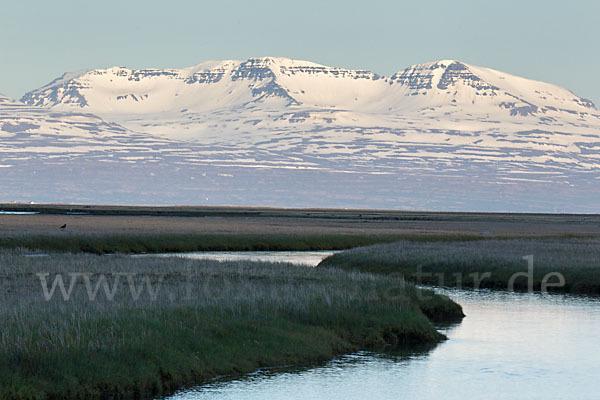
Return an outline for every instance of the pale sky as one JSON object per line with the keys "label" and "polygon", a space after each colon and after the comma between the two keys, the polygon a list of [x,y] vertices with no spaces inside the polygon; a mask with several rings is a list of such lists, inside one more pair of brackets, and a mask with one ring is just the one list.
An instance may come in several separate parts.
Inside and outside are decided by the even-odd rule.
{"label": "pale sky", "polygon": [[476,0],[384,1],[338,0],[269,1],[127,0],[90,2],[78,0],[2,0],[0,34],[0,93],[19,99],[25,92],[39,87],[68,71],[112,66],[174,68],[188,67],[210,59],[245,59],[255,56],[276,56],[307,60],[331,66],[366,69],[388,76],[413,64],[443,59],[453,59],[559,85],[593,101],[600,109],[600,48],[600,2],[593,0],[556,1],[552,0]]}

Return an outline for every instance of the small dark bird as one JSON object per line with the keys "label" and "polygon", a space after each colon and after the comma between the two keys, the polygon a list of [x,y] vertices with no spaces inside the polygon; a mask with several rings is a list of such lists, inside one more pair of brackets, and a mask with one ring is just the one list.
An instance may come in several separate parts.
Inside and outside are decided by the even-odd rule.
{"label": "small dark bird", "polygon": [[65,229],[67,225],[65,224],[61,226],[60,229],[63,230]]}

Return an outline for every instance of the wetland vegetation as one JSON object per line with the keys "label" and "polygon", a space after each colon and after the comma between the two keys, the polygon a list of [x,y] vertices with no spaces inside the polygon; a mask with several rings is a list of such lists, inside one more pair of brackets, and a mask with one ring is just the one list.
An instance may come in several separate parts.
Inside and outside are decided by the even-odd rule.
{"label": "wetland vegetation", "polygon": [[459,321],[463,316],[461,307],[447,298],[413,286],[400,279],[333,268],[321,269],[279,263],[198,261],[175,258],[134,258],[124,255],[102,256],[86,254],[54,253],[39,258],[22,249],[0,251],[0,320],[0,399],[153,398],[171,393],[183,385],[197,383],[216,376],[249,372],[262,367],[305,363],[331,359],[335,355],[363,349],[381,349],[403,344],[434,344],[444,339],[431,322],[446,320]]}
{"label": "wetland vegetation", "polygon": [[[0,223],[0,399],[155,398],[216,376],[241,374],[265,367],[311,363],[361,349],[388,349],[398,345],[433,346],[444,339],[433,324],[461,321],[462,308],[446,297],[415,287],[412,283],[462,287],[477,286],[505,290],[512,275],[529,271],[523,256],[533,255],[532,287],[539,290],[547,273],[560,272],[566,283],[550,289],[574,293],[600,293],[599,258],[600,217],[583,215],[448,213],[353,210],[290,210],[282,209],[10,205],[15,212],[40,212],[34,215],[2,214]],[[160,253],[194,251],[221,251],[345,250],[324,260],[318,268],[263,262],[221,262],[178,258],[132,257],[125,253]],[[528,278],[521,276],[513,281],[516,290],[528,290]],[[491,276],[475,281],[470,275],[487,273]]]}
{"label": "wetland vegetation", "polygon": [[[420,241],[403,241],[356,248],[332,255],[321,262],[320,267],[331,266],[342,269],[401,276],[410,281],[428,285],[473,288],[486,288],[507,290],[511,287],[516,291],[542,290],[545,282],[547,291],[574,293],[600,294],[600,238],[521,238],[500,240],[424,242]],[[560,284],[560,276],[564,277],[564,284]],[[523,258],[529,256],[531,261]]]}

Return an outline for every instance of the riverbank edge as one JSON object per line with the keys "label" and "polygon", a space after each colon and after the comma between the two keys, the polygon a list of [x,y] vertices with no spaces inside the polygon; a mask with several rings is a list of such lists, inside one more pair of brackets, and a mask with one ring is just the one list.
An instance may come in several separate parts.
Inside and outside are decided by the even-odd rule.
{"label": "riverbank edge", "polygon": [[[91,353],[82,352],[53,354],[45,354],[30,365],[33,376],[17,371],[10,377],[5,377],[11,384],[0,388],[0,398],[8,400],[134,399],[144,400],[172,395],[183,388],[201,384],[220,376],[238,376],[264,368],[285,365],[304,365],[327,361],[341,355],[363,350],[384,350],[404,346],[432,347],[447,339],[417,307],[409,307],[399,315],[380,315],[369,317],[352,313],[344,315],[344,323],[325,322],[318,324],[284,318],[278,318],[268,325],[237,319],[211,321],[210,336],[194,337],[193,330],[186,326],[184,312],[178,327],[167,333],[157,329],[156,337],[139,338],[126,351]],[[445,296],[434,295],[428,311],[430,315],[444,315],[443,321],[460,321],[464,315],[461,307]],[[146,316],[134,320],[132,328],[138,323],[157,324]],[[41,373],[32,371],[52,371],[53,376],[49,378]],[[2,360],[1,365],[11,361]]]}

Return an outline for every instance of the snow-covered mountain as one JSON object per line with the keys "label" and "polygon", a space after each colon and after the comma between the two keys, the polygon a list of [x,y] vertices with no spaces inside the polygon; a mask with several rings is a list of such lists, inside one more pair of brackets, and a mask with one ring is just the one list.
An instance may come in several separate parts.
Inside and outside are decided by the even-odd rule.
{"label": "snow-covered mountain", "polygon": [[560,110],[585,114],[597,111],[591,102],[577,97],[567,90],[545,83],[528,80],[490,69],[471,66],[458,61],[448,60],[412,66],[389,77],[384,77],[370,72],[328,67],[305,61],[266,57],[250,59],[246,61],[211,61],[190,68],[162,70],[156,69],[132,70],[120,67],[68,73],[39,89],[28,93],[22,99],[25,103],[40,106],[54,106],[63,105],[87,109],[97,113],[142,114],[170,111],[179,112],[183,107],[196,112],[238,107],[250,107],[266,100],[276,100],[277,105],[372,112],[389,114],[393,111],[420,110],[433,107],[469,108],[473,105],[486,111],[508,110],[505,115],[531,115]]}
{"label": "snow-covered mountain", "polygon": [[[328,67],[305,61],[266,57],[239,61],[212,61],[184,69],[155,69],[133,70],[119,67],[68,73],[41,88],[25,94],[18,105],[24,110],[58,116],[51,120],[65,122],[74,115],[97,118],[97,135],[129,136],[144,156],[106,150],[130,158],[131,170],[163,176],[171,166],[177,172],[166,177],[169,193],[161,197],[151,196],[153,202],[268,205],[538,211],[600,211],[592,197],[600,192],[600,113],[592,103],[556,86],[450,60],[416,65],[387,77],[370,72]],[[148,200],[135,191],[119,198],[132,203]],[[37,123],[49,136],[58,137],[56,127]],[[0,99],[0,110],[16,103]],[[213,175],[213,181],[188,181]],[[146,181],[138,176],[133,181],[140,185]],[[84,132],[72,137],[86,138]],[[80,155],[78,161],[90,158]],[[164,168],[153,168],[162,162]]]}

